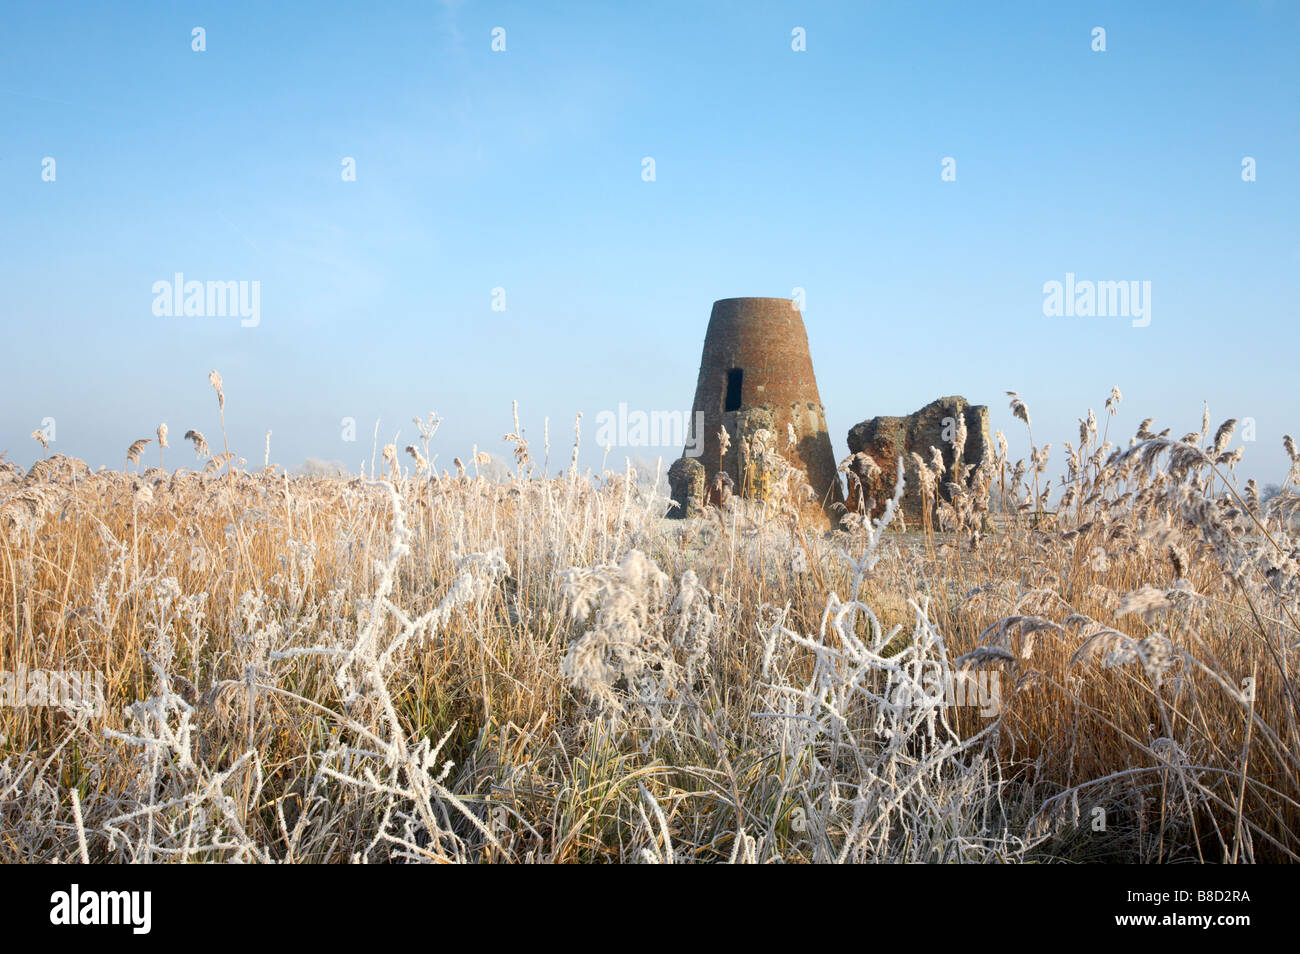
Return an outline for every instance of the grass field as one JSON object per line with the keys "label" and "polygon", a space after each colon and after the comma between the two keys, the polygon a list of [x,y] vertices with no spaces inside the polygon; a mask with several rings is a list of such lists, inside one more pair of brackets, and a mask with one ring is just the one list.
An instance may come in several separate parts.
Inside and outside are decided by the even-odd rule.
{"label": "grass field", "polygon": [[[1300,851],[1300,767],[1296,454],[1283,493],[1262,504],[1253,483],[1237,482],[1231,422],[1184,436],[1107,434],[1115,391],[1099,423],[1089,411],[1062,476],[1048,475],[1045,448],[1018,465],[1002,456],[972,463],[930,528],[851,519],[832,533],[802,507],[793,481],[693,520],[665,520],[664,488],[632,473],[544,475],[517,429],[511,479],[432,471],[437,420],[422,420],[419,446],[384,449],[377,477],[332,479],[249,469],[219,439],[133,445],[123,471],[95,473],[60,455],[0,473],[0,670],[100,673],[104,703],[0,707],[0,861],[962,862],[1073,861],[1292,861]],[[928,472],[933,494],[954,476]]]}

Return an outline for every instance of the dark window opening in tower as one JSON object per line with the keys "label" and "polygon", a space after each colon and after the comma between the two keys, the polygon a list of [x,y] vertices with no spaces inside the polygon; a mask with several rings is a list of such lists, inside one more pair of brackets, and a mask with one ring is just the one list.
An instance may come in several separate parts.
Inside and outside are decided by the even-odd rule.
{"label": "dark window opening in tower", "polygon": [[743,369],[733,368],[728,371],[724,411],[728,412],[739,411],[741,407],[742,399]]}

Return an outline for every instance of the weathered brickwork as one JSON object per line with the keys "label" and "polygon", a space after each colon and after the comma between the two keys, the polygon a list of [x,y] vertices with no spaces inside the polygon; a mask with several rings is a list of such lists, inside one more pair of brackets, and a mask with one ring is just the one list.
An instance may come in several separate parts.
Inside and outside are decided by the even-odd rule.
{"label": "weathered brickwork", "polygon": [[[793,301],[780,298],[734,298],[715,301],[706,334],[693,410],[702,413],[705,428],[702,457],[706,495],[719,482],[719,473],[727,475],[738,493],[744,486],[741,471],[741,443],[762,427],[771,431],[781,454],[793,465],[801,467],[819,500],[812,506],[828,513],[831,506],[844,500],[815,377],[804,322]],[[684,516],[698,508],[699,501],[685,499],[685,489],[698,487],[696,476],[679,467],[680,481],[672,490],[679,504],[673,515]],[[725,426],[732,444],[722,455],[718,431]],[[787,447],[788,424],[795,430],[795,446]],[[679,486],[684,499],[677,499]]]}

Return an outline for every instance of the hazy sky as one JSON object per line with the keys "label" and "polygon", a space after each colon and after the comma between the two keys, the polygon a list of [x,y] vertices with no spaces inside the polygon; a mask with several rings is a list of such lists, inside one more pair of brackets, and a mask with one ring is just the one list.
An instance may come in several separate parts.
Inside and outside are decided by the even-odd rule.
{"label": "hazy sky", "polygon": [[[1125,399],[1111,433],[1125,442],[1144,416],[1180,434],[1199,427],[1203,399],[1215,418],[1253,418],[1258,442],[1247,449],[1246,472],[1277,481],[1285,471],[1280,435],[1300,432],[1300,183],[1300,10],[1295,3],[693,3],[257,3],[3,4],[0,24],[0,449],[26,467],[41,451],[28,435],[48,417],[56,423],[54,451],[121,467],[128,444],[167,421],[173,436],[168,465],[195,465],[178,436],[189,428],[220,432],[208,369],[224,375],[232,448],[259,464],[269,428],[273,459],[292,469],[308,458],[368,461],[375,418],[383,442],[416,438],[412,417],[435,409],[445,420],[434,446],[443,467],[474,445],[504,455],[512,398],[536,443],[549,416],[554,460],[567,460],[574,413],[584,411],[585,464],[600,465],[594,418],[601,409],[689,409],[711,302],[721,297],[806,295],[805,320],[837,456],[853,423],[957,393],[993,407],[993,421],[1023,453],[1023,427],[1009,417],[1004,390],[1022,393],[1040,441],[1077,440],[1077,421],[1119,384]],[[186,280],[259,282],[260,318],[156,316],[154,285],[180,272]],[[1044,283],[1075,280],[1150,282],[1150,318],[1045,316]],[[615,448],[611,458],[678,456],[669,448]],[[356,419],[356,442],[342,441],[344,417]],[[1243,181],[1243,158],[1254,158],[1256,182]],[[505,51],[493,52],[493,28],[505,29]],[[944,157],[955,159],[956,181],[943,181]],[[1094,51],[1093,28],[1105,28],[1105,52]]]}

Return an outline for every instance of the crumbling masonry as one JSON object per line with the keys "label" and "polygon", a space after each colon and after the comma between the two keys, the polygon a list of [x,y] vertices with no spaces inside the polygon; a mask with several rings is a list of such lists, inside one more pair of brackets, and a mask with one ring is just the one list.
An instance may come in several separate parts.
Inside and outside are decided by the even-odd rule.
{"label": "crumbling masonry", "polygon": [[[854,426],[848,435],[848,499],[846,505],[814,373],[804,322],[795,302],[781,298],[734,298],[715,301],[705,338],[691,420],[703,422],[703,442],[696,434],[690,446],[703,447],[700,457],[681,457],[669,470],[673,517],[696,517],[707,505],[723,506],[731,495],[766,498],[773,482],[797,476],[812,493],[794,502],[806,513],[821,512],[834,524],[845,512],[869,518],[879,517],[894,491],[900,457],[904,467],[905,489],[901,502],[902,522],[912,529],[923,529],[941,501],[952,502],[954,489],[982,494],[977,466],[992,457],[988,407],[971,405],[961,396],[940,398],[910,416],[876,417]],[[963,442],[962,467],[954,467],[957,441]],[[920,479],[918,456],[927,469],[930,481]]]}
{"label": "crumbling masonry", "polygon": [[[676,505],[671,516],[694,516],[706,502],[720,503],[730,494],[759,497],[765,488],[755,476],[754,456],[762,447],[763,430],[768,444],[802,473],[813,493],[804,508],[830,514],[844,499],[815,377],[805,327],[796,303],[785,298],[734,298],[715,301],[704,342],[692,418],[704,420],[703,451],[699,458],[682,457],[670,469],[670,485]],[[723,450],[719,432],[725,427],[730,446]]]}
{"label": "crumbling masonry", "polygon": [[[899,457],[904,461],[905,492],[900,504],[908,529],[924,529],[923,485],[916,462],[918,455],[932,472],[938,470],[939,478],[928,502],[931,517],[940,498],[947,501],[952,499],[951,481],[954,475],[955,441],[960,429],[964,431],[963,464],[978,464],[992,453],[988,407],[972,406],[960,395],[937,399],[912,415],[876,417],[858,424],[848,432],[848,447],[853,456],[848,467],[848,511],[874,518],[880,516],[895,487]],[[935,451],[942,456],[942,468],[933,467]]]}

